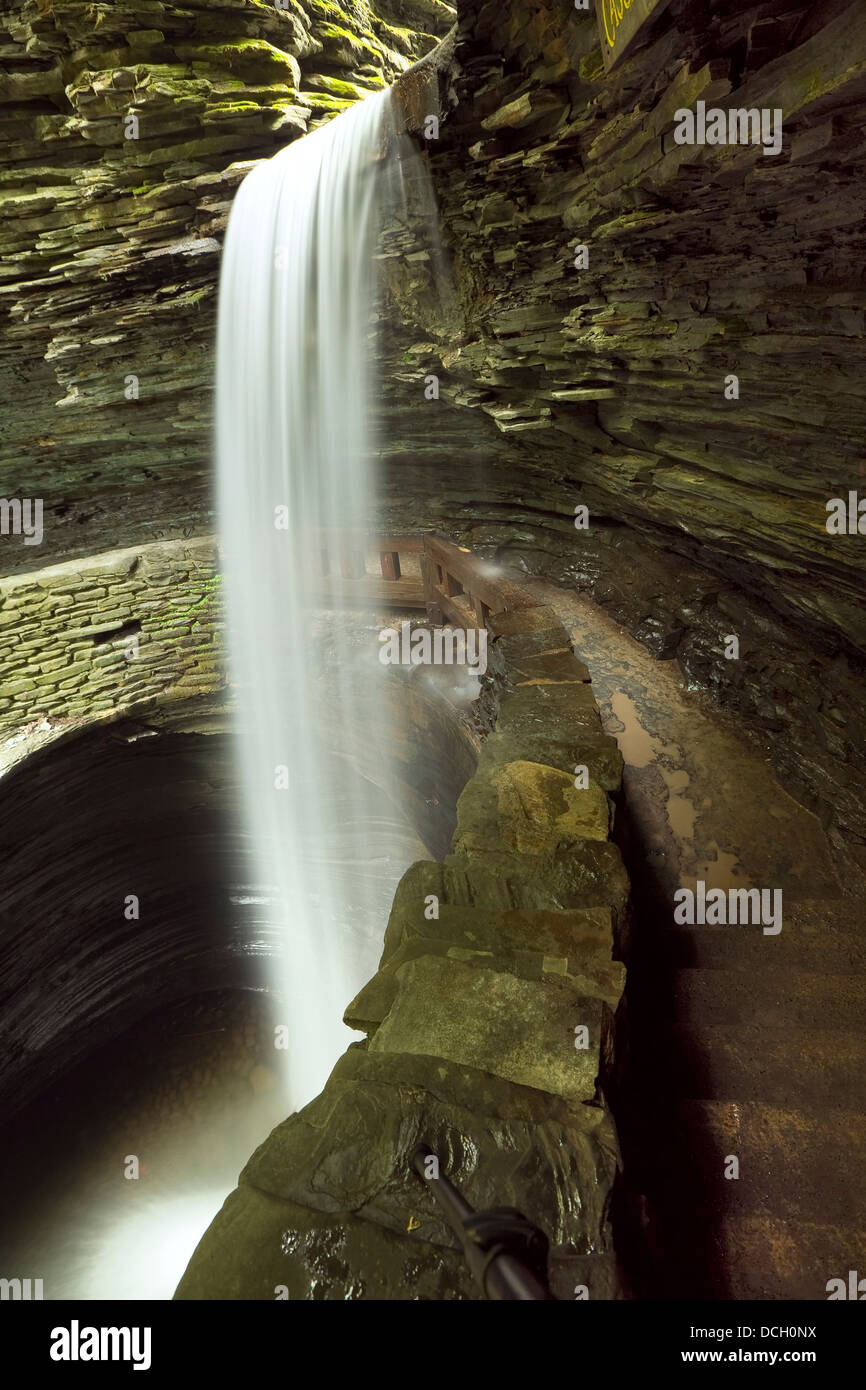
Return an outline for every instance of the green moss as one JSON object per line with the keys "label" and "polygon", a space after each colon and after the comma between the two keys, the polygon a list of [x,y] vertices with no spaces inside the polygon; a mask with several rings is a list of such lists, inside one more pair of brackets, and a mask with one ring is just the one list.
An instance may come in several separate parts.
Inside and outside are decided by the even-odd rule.
{"label": "green moss", "polygon": [[589,82],[600,80],[604,72],[604,63],[600,47],[595,49],[580,60],[578,67],[578,75],[582,81]]}
{"label": "green moss", "polygon": [[198,306],[202,301],[213,293],[213,288],[210,286],[206,286],[198,290],[189,292],[184,298],[185,303]]}
{"label": "green moss", "polygon": [[349,100],[318,92],[303,92],[298,94],[298,99],[307,107],[315,111],[326,111],[336,113],[340,113],[348,109],[356,103],[354,99]]}
{"label": "green moss", "polygon": [[252,5],[272,16],[276,8],[276,14],[288,14],[290,10],[300,19],[306,28],[307,15],[306,10],[297,0],[280,0],[279,8],[275,7],[274,0],[248,0]]}
{"label": "green moss", "polygon": [[344,27],[352,22],[350,16],[331,0],[308,0],[308,7],[312,17],[316,20],[324,20]]}
{"label": "green moss", "polygon": [[407,28],[393,26],[382,20],[377,20],[374,25],[376,36],[383,42],[405,54],[411,54],[415,51],[415,47],[419,36]]}
{"label": "green moss", "polygon": [[[354,102],[361,99],[367,95],[367,90],[353,83],[323,74],[317,74],[309,79],[314,94],[321,90],[331,96]],[[306,96],[311,95],[307,91]]]}
{"label": "green moss", "polygon": [[[196,581],[196,587],[205,590],[198,598],[191,598],[183,603],[172,603],[169,611],[160,616],[154,616],[147,621],[148,631],[163,631],[168,628],[175,628],[187,621],[202,620],[212,620],[215,616],[215,611],[220,601],[222,575],[216,575]],[[198,298],[202,298],[211,291],[207,288],[196,293]]]}
{"label": "green moss", "polygon": [[258,39],[232,41],[223,45],[193,44],[177,45],[176,54],[199,70],[208,65],[217,69],[235,71],[249,78],[271,81],[283,80],[294,86],[297,62],[264,40]]}
{"label": "green moss", "polygon": [[210,104],[207,109],[207,115],[217,111],[223,113],[236,112],[240,113],[249,111],[258,112],[264,109],[261,104],[254,101],[246,100],[239,100],[235,101],[224,101]]}
{"label": "green moss", "polygon": [[367,39],[335,25],[325,23],[318,26],[318,36],[333,43],[342,45],[353,55],[358,51],[378,63],[383,58],[383,52],[380,47],[370,43]]}

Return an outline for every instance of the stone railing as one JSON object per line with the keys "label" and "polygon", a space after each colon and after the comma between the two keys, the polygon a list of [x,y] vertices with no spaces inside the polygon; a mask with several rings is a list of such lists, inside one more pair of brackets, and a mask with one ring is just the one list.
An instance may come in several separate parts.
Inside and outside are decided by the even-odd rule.
{"label": "stone railing", "polygon": [[[623,994],[624,970],[618,960],[629,891],[619,852],[609,839],[622,765],[615,741],[604,734],[585,667],[574,654],[566,631],[549,609],[488,573],[460,548],[436,541],[423,551],[435,570],[424,575],[449,619],[484,617],[491,643],[496,725],[481,746],[478,765],[459,798],[452,852],[441,861],[410,866],[396,892],[379,970],[346,1010],[346,1022],[368,1036],[347,1049],[319,1097],[279,1126],[253,1156],[193,1257],[176,1295],[180,1299],[477,1299],[455,1239],[410,1164],[418,1141],[437,1151],[473,1206],[517,1205],[550,1236],[552,1288],[559,1298],[616,1298],[618,1285],[607,1212],[619,1158],[614,1126],[604,1099],[614,1016]],[[502,588],[507,588],[514,605],[502,611]]]}
{"label": "stone railing", "polygon": [[425,609],[430,623],[485,628],[492,611],[502,612],[534,604],[523,588],[503,577],[500,570],[472,555],[468,549],[437,533],[372,536],[361,533],[341,533],[341,543],[328,549],[339,553],[338,574],[329,573],[324,547],[318,574],[314,578],[313,589],[323,603],[343,603],[390,608]]}
{"label": "stone railing", "polygon": [[220,603],[215,541],[211,537],[183,541],[166,541],[107,553],[0,580],[0,731],[19,729],[39,720],[84,720],[157,697],[182,697],[217,690],[222,682],[219,666]]}
{"label": "stone railing", "polygon": [[[215,537],[162,541],[65,562],[42,570],[0,579],[0,736],[48,718],[52,723],[85,720],[152,701],[212,693],[224,685],[220,583]],[[343,604],[364,608],[425,610],[430,623],[485,627],[491,611],[518,608],[528,601],[520,587],[490,576],[482,563],[442,536],[348,536],[341,551],[339,573],[314,576],[316,596],[324,606]]]}

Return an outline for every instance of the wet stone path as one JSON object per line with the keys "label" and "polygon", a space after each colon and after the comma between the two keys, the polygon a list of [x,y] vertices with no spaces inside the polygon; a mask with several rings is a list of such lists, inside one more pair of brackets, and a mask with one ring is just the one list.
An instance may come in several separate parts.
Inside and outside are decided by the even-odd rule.
{"label": "wet stone path", "polygon": [[[787,1298],[826,1299],[828,1282],[856,1268],[866,1229],[866,1200],[860,1179],[866,1136],[866,1040],[863,1035],[864,927],[862,871],[826,835],[818,819],[779,785],[767,750],[690,688],[676,661],[658,661],[591,602],[543,583],[534,585],[571,631],[576,652],[588,665],[606,729],[618,739],[625,765],[617,834],[631,873],[635,904],[615,1106],[622,1138],[626,1180],[617,1218],[627,1283],[637,1297]],[[675,920],[676,892],[758,888],[781,892],[781,930],[727,919],[725,925]]]}

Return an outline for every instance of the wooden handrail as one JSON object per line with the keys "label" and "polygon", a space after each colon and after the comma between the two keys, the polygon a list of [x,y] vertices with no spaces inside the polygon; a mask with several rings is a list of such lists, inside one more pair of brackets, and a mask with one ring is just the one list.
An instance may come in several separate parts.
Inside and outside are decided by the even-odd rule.
{"label": "wooden handrail", "polygon": [[[515,583],[490,572],[489,563],[473,556],[471,551],[439,533],[412,534],[388,536],[349,531],[320,536],[322,556],[322,597],[329,601],[346,603],[361,602],[375,606],[425,609],[431,625],[451,624],[465,628],[486,628],[490,614],[536,606],[536,601]],[[404,574],[400,555],[420,555],[420,577]],[[327,556],[338,556],[338,574],[325,573]],[[366,570],[368,560],[378,554],[380,574]]]}

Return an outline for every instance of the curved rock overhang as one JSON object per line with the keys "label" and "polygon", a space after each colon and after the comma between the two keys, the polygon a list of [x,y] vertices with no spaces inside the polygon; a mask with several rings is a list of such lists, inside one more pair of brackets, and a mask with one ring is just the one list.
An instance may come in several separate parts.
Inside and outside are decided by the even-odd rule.
{"label": "curved rock overhang", "polygon": [[[14,665],[21,679],[2,716],[0,795],[0,983],[2,1055],[0,1062],[0,1102],[7,1117],[84,1057],[145,1015],[175,1000],[222,988],[265,988],[264,959],[282,950],[278,923],[250,880],[248,853],[235,811],[240,795],[232,728],[238,693],[227,684],[215,638],[221,625],[218,594],[205,575],[213,544],[207,539],[192,544],[168,543],[102,556],[11,580],[17,599],[38,602],[39,641],[27,647],[27,610],[18,603]],[[435,683],[388,671],[377,684],[391,734],[395,781],[381,791],[382,803],[432,855],[444,854],[455,828],[457,798],[477,765],[480,737],[461,704]],[[378,787],[381,767],[362,730],[346,724],[345,713],[320,704],[319,732],[369,783]]]}

